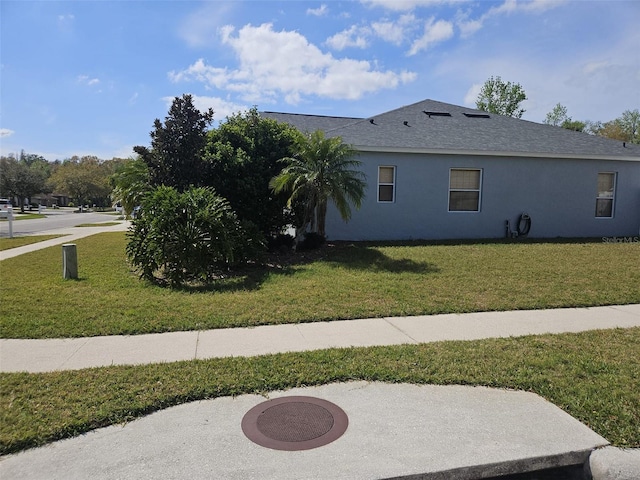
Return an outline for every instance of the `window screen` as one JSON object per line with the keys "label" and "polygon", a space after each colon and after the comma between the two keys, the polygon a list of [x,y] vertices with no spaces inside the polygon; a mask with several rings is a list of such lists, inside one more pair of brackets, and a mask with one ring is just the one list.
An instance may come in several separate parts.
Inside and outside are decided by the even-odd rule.
{"label": "window screen", "polygon": [[449,200],[449,211],[479,211],[481,182],[481,170],[477,169],[450,169]]}
{"label": "window screen", "polygon": [[378,174],[378,202],[395,202],[395,166],[380,166]]}
{"label": "window screen", "polygon": [[616,173],[598,173],[597,189],[596,208],[595,217],[613,217],[613,213],[615,190]]}

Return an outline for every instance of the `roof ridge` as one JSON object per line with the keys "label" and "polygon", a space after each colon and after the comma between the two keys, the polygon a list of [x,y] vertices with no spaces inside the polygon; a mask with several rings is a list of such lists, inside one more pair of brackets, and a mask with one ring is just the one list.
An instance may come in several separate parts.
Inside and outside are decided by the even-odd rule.
{"label": "roof ridge", "polygon": [[297,113],[285,112],[267,111],[266,110],[258,113],[273,114],[295,116],[317,117],[322,118],[331,118],[348,119],[361,120],[365,117],[354,117],[335,115],[323,115],[317,114]]}

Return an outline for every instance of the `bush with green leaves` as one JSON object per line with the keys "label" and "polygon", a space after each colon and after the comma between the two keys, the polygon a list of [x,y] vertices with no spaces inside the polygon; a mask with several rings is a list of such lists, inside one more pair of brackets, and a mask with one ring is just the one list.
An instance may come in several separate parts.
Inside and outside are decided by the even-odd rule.
{"label": "bush with green leaves", "polygon": [[152,281],[167,282],[174,287],[196,282],[201,283],[210,283],[231,267],[240,263],[256,259],[264,249],[264,243],[260,234],[255,227],[241,223],[227,201],[210,188],[190,188],[182,193],[171,187],[159,186],[144,197],[140,211],[128,234],[129,241],[126,250],[129,259],[134,266],[139,269],[143,278]]}

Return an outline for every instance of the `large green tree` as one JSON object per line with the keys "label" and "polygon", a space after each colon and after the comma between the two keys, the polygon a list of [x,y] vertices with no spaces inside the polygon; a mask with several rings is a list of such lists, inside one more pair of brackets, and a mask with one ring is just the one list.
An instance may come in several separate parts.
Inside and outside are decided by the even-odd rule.
{"label": "large green tree", "polygon": [[92,156],[86,156],[80,157],[75,156],[65,160],[55,170],[50,179],[51,182],[57,190],[69,196],[77,203],[81,210],[86,203],[94,203],[100,206],[108,201],[111,188],[109,184],[109,178],[111,174],[111,170],[110,166],[96,157]]}
{"label": "large green tree", "polygon": [[269,186],[269,180],[280,172],[282,166],[279,159],[293,155],[295,145],[301,134],[291,126],[261,117],[255,107],[248,111],[230,116],[215,129],[209,132],[205,156],[206,170],[206,185],[214,187],[217,193],[227,199],[239,218],[253,223],[267,236],[281,233],[285,227],[293,221],[286,209],[287,195],[283,193],[274,193]]}
{"label": "large green tree", "polygon": [[555,106],[551,112],[547,113],[545,120],[542,123],[555,126],[561,126],[564,121],[570,120],[567,108],[559,103],[555,105]]}
{"label": "large green tree", "polygon": [[151,139],[151,148],[135,145],[134,150],[147,165],[149,169],[150,181],[152,186],[166,185],[174,187],[179,191],[184,191],[190,186],[202,186],[203,166],[202,155],[206,142],[207,130],[213,120],[213,110],[209,109],[205,112],[201,112],[194,107],[192,95],[185,94],[181,97],[175,97],[163,124],[158,118],[154,122],[154,130],[150,133]]}
{"label": "large green tree", "polygon": [[567,108],[559,103],[558,102],[551,112],[547,113],[546,117],[543,123],[555,126],[559,126],[563,128],[580,132],[584,131],[587,123],[579,121],[574,121],[568,114]]}
{"label": "large green tree", "polygon": [[633,110],[627,110],[622,113],[621,117],[615,120],[626,134],[627,141],[631,143],[640,144],[640,110],[637,109]]}
{"label": "large green tree", "polygon": [[355,152],[351,146],[344,143],[340,137],[326,138],[323,132],[319,130],[311,134],[301,137],[294,155],[283,159],[285,166],[280,173],[271,180],[270,184],[275,192],[289,192],[289,206],[299,199],[304,203],[304,219],[298,233],[305,231],[307,227],[322,236],[326,236],[325,225],[328,201],[332,200],[344,221],[350,220],[351,214],[350,203],[359,208],[364,197],[366,185],[365,176],[360,169],[361,162],[355,159]]}
{"label": "large green tree", "polygon": [[587,121],[585,131],[588,133],[626,142],[640,144],[640,110],[637,109],[633,110],[627,110],[619,117],[613,120],[603,123],[599,121]]}
{"label": "large green tree", "polygon": [[13,157],[2,157],[0,160],[0,196],[17,199],[21,211],[24,212],[25,203],[25,199],[30,202],[32,196],[47,191],[47,174],[40,163],[34,163],[30,164],[25,161],[17,159]]}
{"label": "large green tree", "polygon": [[480,110],[492,113],[514,117],[521,118],[525,110],[521,107],[521,103],[528,98],[523,88],[519,83],[504,82],[499,75],[495,77],[491,76],[483,85],[476,101],[476,107]]}
{"label": "large green tree", "polygon": [[19,158],[19,162],[25,164],[28,168],[42,173],[42,174],[46,179],[50,176],[52,172],[51,167],[51,163],[46,160],[45,158],[40,155],[27,153],[22,149]]}

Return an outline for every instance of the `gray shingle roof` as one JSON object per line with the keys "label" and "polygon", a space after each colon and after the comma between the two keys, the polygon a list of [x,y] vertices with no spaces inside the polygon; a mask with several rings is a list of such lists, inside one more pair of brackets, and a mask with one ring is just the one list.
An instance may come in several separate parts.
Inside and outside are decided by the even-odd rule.
{"label": "gray shingle roof", "polygon": [[640,145],[627,144],[623,147],[623,142],[505,116],[490,114],[473,109],[430,100],[426,100],[364,119],[265,112],[260,114],[291,124],[300,130],[309,132],[318,129],[325,131],[328,136],[339,136],[347,143],[360,150],[441,152],[454,153],[470,153],[504,155],[525,155],[555,157],[612,158],[640,161]]}
{"label": "gray shingle roof", "polygon": [[311,133],[317,130],[327,131],[333,129],[363,120],[362,118],[328,116],[284,113],[264,111],[259,113],[262,117],[274,119],[274,120],[290,124],[302,132]]}

